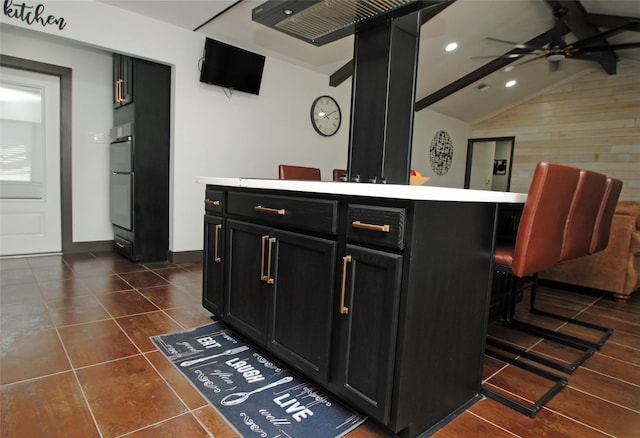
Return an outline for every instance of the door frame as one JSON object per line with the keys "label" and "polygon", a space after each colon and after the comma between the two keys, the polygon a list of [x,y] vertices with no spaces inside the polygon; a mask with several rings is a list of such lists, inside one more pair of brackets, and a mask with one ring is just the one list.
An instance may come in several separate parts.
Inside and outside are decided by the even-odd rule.
{"label": "door frame", "polygon": [[466,162],[465,178],[463,187],[467,189],[469,188],[472,165],[473,152],[474,143],[506,141],[511,141],[510,161],[508,166],[507,191],[510,191],[510,187],[513,164],[513,160],[515,144],[515,136],[506,136],[504,137],[473,138],[468,139]]}
{"label": "door frame", "polygon": [[0,65],[17,69],[60,77],[60,190],[61,212],[61,231],[62,253],[80,252],[74,246],[72,239],[72,176],[71,121],[72,117],[71,106],[71,96],[72,72],[70,68],[4,55],[0,55]]}

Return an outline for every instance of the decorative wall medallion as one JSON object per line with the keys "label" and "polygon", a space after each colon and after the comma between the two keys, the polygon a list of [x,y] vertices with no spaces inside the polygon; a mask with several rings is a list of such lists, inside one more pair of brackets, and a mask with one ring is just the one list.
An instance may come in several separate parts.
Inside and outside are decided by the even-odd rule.
{"label": "decorative wall medallion", "polygon": [[430,164],[432,169],[437,175],[441,176],[445,174],[449,171],[452,164],[453,152],[453,145],[450,137],[447,132],[440,130],[434,136],[431,142],[430,151]]}

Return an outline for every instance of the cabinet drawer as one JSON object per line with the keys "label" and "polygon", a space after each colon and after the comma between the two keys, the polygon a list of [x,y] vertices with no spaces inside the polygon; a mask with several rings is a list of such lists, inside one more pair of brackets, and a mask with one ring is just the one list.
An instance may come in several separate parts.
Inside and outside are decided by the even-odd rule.
{"label": "cabinet drawer", "polygon": [[130,241],[119,236],[114,236],[114,248],[116,252],[125,257],[131,260],[134,258],[134,244]]}
{"label": "cabinet drawer", "polygon": [[366,205],[353,204],[349,204],[348,209],[347,240],[373,244],[396,249],[404,249],[404,232],[405,226],[406,210],[402,208],[383,207]]}
{"label": "cabinet drawer", "polygon": [[227,210],[228,214],[241,216],[256,219],[261,223],[293,227],[303,230],[315,231],[328,234],[337,234],[337,201],[333,200],[311,199],[271,195],[265,195],[230,192],[228,196],[228,203]]}
{"label": "cabinet drawer", "polygon": [[224,193],[225,192],[211,189],[207,189],[204,204],[205,202],[205,210],[208,212],[212,212],[223,213],[223,205]]}

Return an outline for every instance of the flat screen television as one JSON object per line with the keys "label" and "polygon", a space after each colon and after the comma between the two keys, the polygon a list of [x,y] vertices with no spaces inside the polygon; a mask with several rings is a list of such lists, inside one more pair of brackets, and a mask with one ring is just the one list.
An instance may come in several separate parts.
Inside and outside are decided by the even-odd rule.
{"label": "flat screen television", "polygon": [[265,59],[264,56],[215,40],[207,38],[205,44],[203,60],[201,70],[200,81],[203,82],[257,95],[259,94]]}

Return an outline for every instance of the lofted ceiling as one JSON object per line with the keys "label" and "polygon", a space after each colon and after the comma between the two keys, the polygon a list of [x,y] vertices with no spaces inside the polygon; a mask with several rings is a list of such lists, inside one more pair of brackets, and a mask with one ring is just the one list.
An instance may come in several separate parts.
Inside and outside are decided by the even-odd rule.
{"label": "lofted ceiling", "polygon": [[[606,44],[640,43],[640,0],[583,0],[579,2],[532,0],[458,0],[421,26],[421,32],[416,99],[416,109],[426,108],[471,123],[478,121],[594,70],[605,71],[605,62],[565,58],[553,72],[544,56],[525,55],[514,61],[497,57],[515,49],[518,54],[523,51],[499,40],[525,44],[555,27],[553,6],[568,5],[571,12],[582,5],[586,13],[580,23],[568,22],[573,31],[581,35],[570,32],[563,37],[568,44],[585,38],[583,25],[590,27],[592,32],[605,31],[620,24],[620,17],[633,17],[627,30],[607,37]],[[353,55],[353,36],[349,36],[320,47],[304,42],[252,21],[252,10],[265,0],[169,0],[104,0],[108,4],[183,28],[327,75],[327,84],[332,75],[351,60]],[[624,64],[640,67],[640,46],[629,49],[603,52],[596,55],[613,61],[614,68]],[[458,49],[447,53],[443,48],[451,42],[458,42]],[[506,89],[504,85],[511,78],[517,81],[515,86]],[[511,71],[504,71],[507,66],[514,66]],[[589,23],[598,23],[601,27],[595,27]],[[605,44],[599,40],[596,45]]]}

